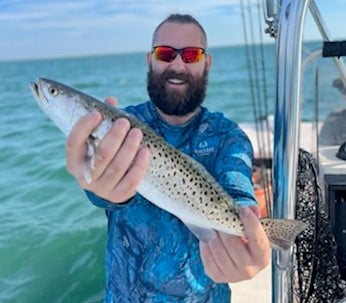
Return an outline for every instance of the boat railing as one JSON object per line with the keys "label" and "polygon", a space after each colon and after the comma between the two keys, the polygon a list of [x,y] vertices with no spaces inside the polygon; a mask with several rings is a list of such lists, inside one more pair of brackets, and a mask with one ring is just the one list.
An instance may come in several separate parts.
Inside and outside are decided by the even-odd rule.
{"label": "boat railing", "polygon": [[[310,0],[309,7],[311,13],[314,19],[316,25],[324,41],[331,41],[331,37],[328,30],[326,25],[316,4],[315,0]],[[341,57],[334,57],[333,59],[340,74],[340,76],[346,87],[346,70],[345,65]]]}

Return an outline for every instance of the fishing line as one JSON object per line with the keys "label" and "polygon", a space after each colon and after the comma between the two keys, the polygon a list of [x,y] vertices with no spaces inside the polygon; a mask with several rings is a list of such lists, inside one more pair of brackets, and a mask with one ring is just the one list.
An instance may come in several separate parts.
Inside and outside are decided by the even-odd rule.
{"label": "fishing line", "polygon": [[[317,163],[319,164],[319,154],[318,150],[319,146],[319,136],[318,132],[319,126],[318,128],[319,114],[319,109],[318,107],[320,99],[319,94],[319,71],[318,66],[315,71],[315,105],[315,112],[314,110],[315,118],[315,122],[316,138],[316,155],[315,155]],[[318,164],[317,169],[319,172],[319,166]]]}
{"label": "fishing line", "polygon": [[[260,0],[258,0],[257,5],[258,26],[260,43],[261,66],[262,76],[263,80],[262,85],[264,113],[265,133],[263,133],[263,148],[265,154],[272,158],[271,144],[270,135],[270,128],[268,118],[269,114],[267,84],[266,73],[266,69],[264,53],[263,31],[262,26],[261,9]],[[271,192],[272,176],[271,172],[269,175],[265,173],[264,185],[267,190],[265,192],[265,197],[267,212],[271,216]]]}
{"label": "fishing line", "polygon": [[[256,97],[254,89],[254,81],[252,73],[253,68],[252,67],[252,63],[250,59],[250,49],[248,40],[248,36],[246,27],[245,14],[245,10],[243,0],[240,0],[241,12],[242,21],[242,25],[244,37],[245,46],[246,54],[246,60],[247,64],[248,76],[250,84],[250,91],[252,99],[253,107],[253,113],[256,121],[257,113],[257,102],[255,101]],[[257,142],[259,142],[258,126],[256,122],[256,124],[255,123],[256,131]],[[261,150],[258,151],[261,153]]]}
{"label": "fishing line", "polygon": [[[264,161],[265,157],[270,155],[271,153],[267,151],[266,145],[270,146],[270,137],[268,120],[264,119],[266,121],[267,133],[267,137],[265,134],[264,123],[261,122],[268,114],[268,106],[266,100],[264,102],[261,96],[259,68],[257,62],[259,59],[256,50],[256,44],[254,30],[253,17],[250,0],[247,3],[247,10],[245,8],[243,0],[240,0],[241,13],[245,44],[246,56],[248,70],[248,74],[253,107],[253,113],[255,121],[256,137],[258,144],[258,152],[260,160],[260,169],[261,183],[264,188],[265,202],[267,213],[269,216],[271,214],[269,184],[271,184],[271,180],[266,172],[266,167]],[[263,47],[263,41],[261,38],[260,46],[262,46],[261,56],[262,66],[262,75],[265,74],[264,54]],[[247,11],[250,29],[247,29],[247,24],[245,15],[245,11]],[[265,75],[262,79],[262,83],[264,87],[268,84]],[[267,99],[267,90],[265,89],[263,93],[265,99]],[[250,43],[248,36],[248,30],[250,33]],[[263,105],[263,103],[265,110],[263,114]],[[258,9],[258,14],[259,16],[260,9]],[[258,19],[261,24],[260,17],[259,19]]]}

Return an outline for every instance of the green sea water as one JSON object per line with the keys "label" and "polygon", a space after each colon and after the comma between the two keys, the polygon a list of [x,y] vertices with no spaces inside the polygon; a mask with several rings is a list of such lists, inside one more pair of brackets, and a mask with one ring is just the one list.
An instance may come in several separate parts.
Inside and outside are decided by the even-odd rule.
{"label": "green sea water", "polygon": [[[51,78],[73,86],[101,99],[110,95],[117,96],[121,105],[133,104],[147,100],[146,85],[146,58],[144,53],[14,62],[0,62],[0,205],[0,302],[102,302],[104,286],[104,255],[106,235],[106,219],[103,211],[92,206],[73,178],[66,172],[64,155],[65,141],[63,136],[39,109],[29,89],[29,82],[39,77]],[[240,123],[254,121],[246,54],[246,50],[243,46],[210,49],[214,59],[209,78],[209,86],[205,103],[211,110],[222,111],[230,118]],[[273,113],[275,90],[275,46],[269,45],[264,48],[266,62],[265,69],[269,113]],[[321,85],[326,85],[321,98],[331,101],[322,103],[320,115],[326,115],[332,106],[341,106],[340,100],[330,84],[336,74],[328,62],[326,72],[321,72]],[[310,75],[304,88],[306,103],[303,108],[303,119],[310,120],[314,117],[312,76]],[[260,74],[262,65],[260,61],[256,69]]]}

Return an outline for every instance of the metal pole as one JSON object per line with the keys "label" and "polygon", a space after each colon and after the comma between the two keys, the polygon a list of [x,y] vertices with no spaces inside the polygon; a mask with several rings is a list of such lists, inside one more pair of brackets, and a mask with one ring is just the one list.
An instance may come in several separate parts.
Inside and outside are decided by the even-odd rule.
{"label": "metal pole", "polygon": [[[309,7],[311,13],[313,17],[317,27],[324,41],[331,41],[331,38],[324,21],[316,4],[315,0],[310,0]],[[346,68],[342,58],[335,58],[337,57],[333,58],[333,59],[340,73],[342,81],[346,84]]]}
{"label": "metal pole", "polygon": [[[274,217],[279,218],[294,218],[295,208],[295,199],[296,173],[298,154],[300,112],[301,86],[301,65],[303,30],[306,13],[309,4],[309,0],[282,0],[279,19],[277,42],[277,75],[275,124],[274,141],[274,155],[273,168],[274,190],[273,194],[274,202]],[[293,303],[292,282],[292,272],[293,250],[288,251],[273,251],[272,264],[272,303]]]}
{"label": "metal pole", "polygon": [[272,22],[270,21],[276,20],[278,15],[279,9],[279,4],[277,0],[265,0],[263,1],[264,11],[263,9],[265,21]]}

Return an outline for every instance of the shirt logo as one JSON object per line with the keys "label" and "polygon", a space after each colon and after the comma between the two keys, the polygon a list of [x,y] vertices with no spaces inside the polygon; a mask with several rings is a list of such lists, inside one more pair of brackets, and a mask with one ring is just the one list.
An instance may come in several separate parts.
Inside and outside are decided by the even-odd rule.
{"label": "shirt logo", "polygon": [[208,143],[206,141],[202,141],[199,145],[198,147],[201,149],[208,147]]}
{"label": "shirt logo", "polygon": [[198,144],[198,149],[196,149],[194,150],[195,154],[199,155],[200,156],[207,156],[211,154],[215,151],[215,147],[212,146],[210,147],[207,141],[203,141]]}

